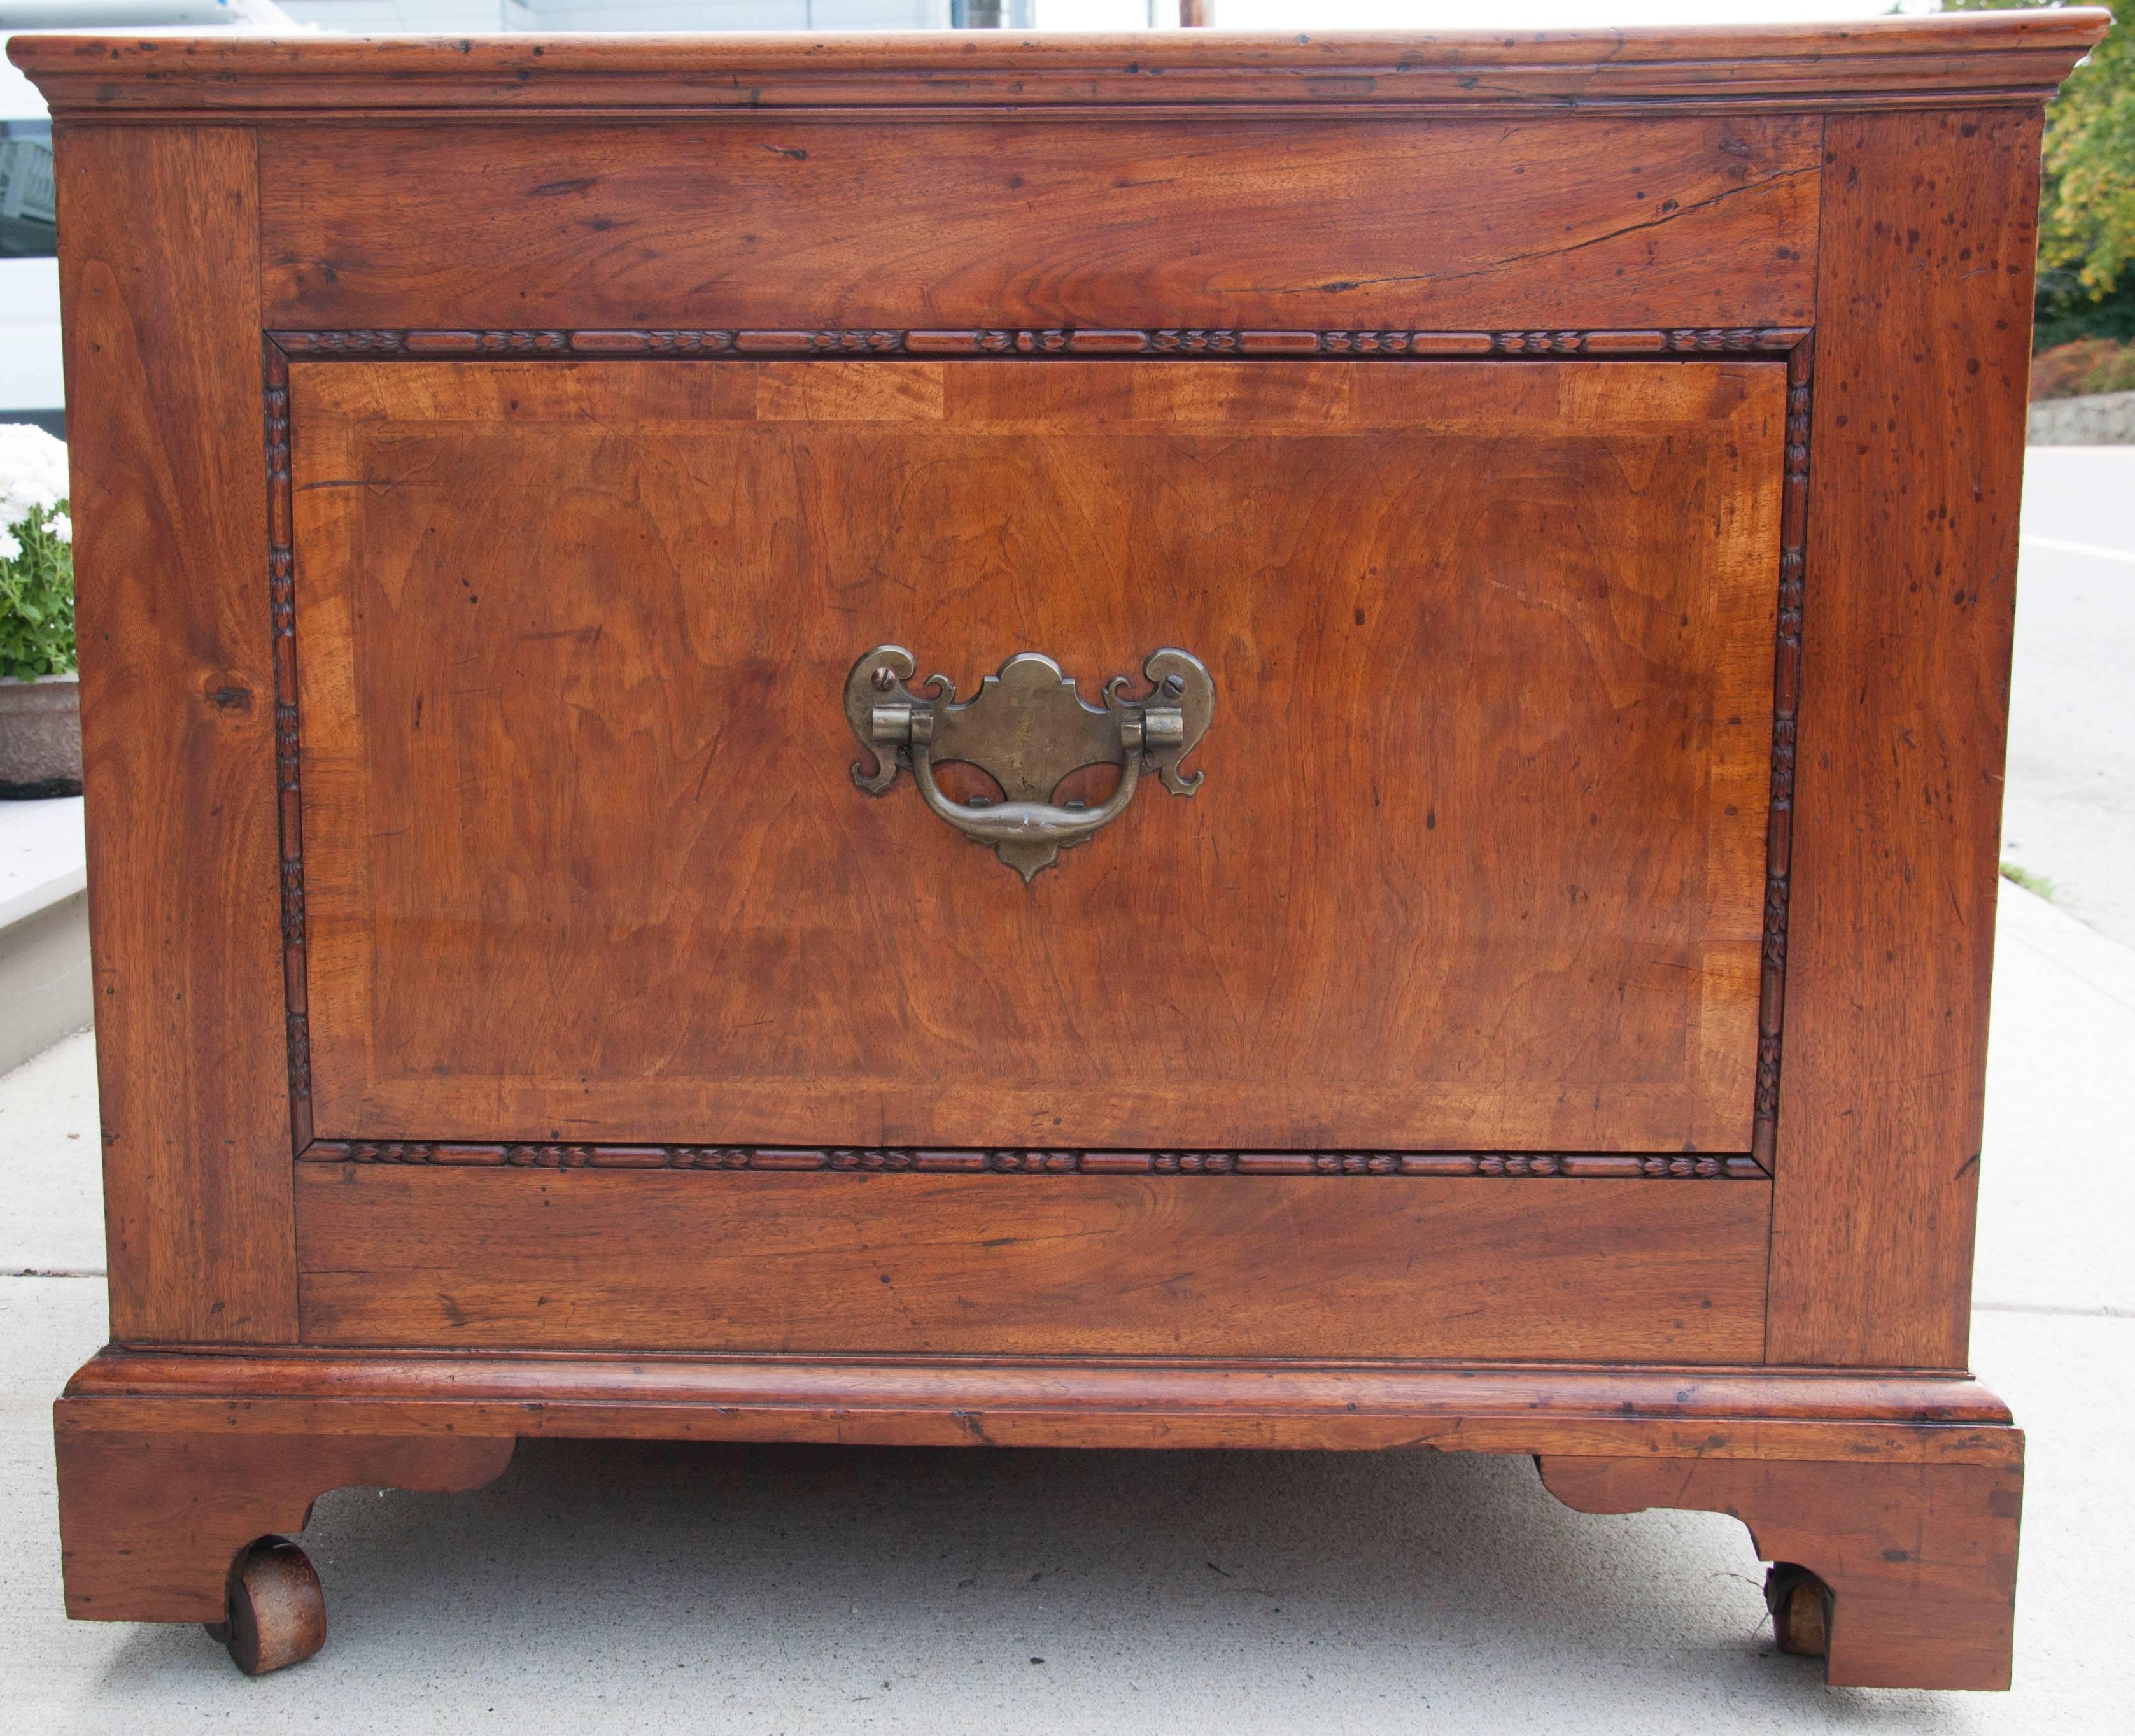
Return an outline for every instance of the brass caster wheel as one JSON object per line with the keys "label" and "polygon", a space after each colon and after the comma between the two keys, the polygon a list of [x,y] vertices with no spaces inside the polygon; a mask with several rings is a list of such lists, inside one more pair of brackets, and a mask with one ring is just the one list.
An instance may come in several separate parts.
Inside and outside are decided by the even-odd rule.
{"label": "brass caster wheel", "polygon": [[1831,1593],[1823,1580],[1807,1569],[1791,1564],[1778,1563],[1769,1569],[1765,1591],[1779,1651],[1791,1655],[1821,1656],[1828,1653]]}
{"label": "brass caster wheel", "polygon": [[320,1650],[326,1638],[325,1605],[320,1580],[307,1558],[296,1543],[277,1535],[258,1539],[236,1558],[227,1577],[225,1621],[206,1627],[209,1636],[225,1645],[237,1667],[247,1675],[258,1676],[305,1661]]}

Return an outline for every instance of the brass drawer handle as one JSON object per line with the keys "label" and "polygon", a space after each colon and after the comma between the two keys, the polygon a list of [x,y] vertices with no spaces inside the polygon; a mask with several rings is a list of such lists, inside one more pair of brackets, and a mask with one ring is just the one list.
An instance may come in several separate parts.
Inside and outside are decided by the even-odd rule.
{"label": "brass drawer handle", "polygon": [[[1082,842],[1126,810],[1145,768],[1175,795],[1193,796],[1205,774],[1182,775],[1179,763],[1198,744],[1213,715],[1213,682],[1202,662],[1182,649],[1160,648],[1150,654],[1142,669],[1152,691],[1136,698],[1124,695],[1130,677],[1117,674],[1104,683],[1101,707],[1089,706],[1052,658],[1028,651],[1010,657],[968,701],[956,702],[954,686],[941,674],[927,678],[923,698],[903,686],[917,669],[913,657],[901,647],[884,644],[863,655],[845,684],[845,705],[850,727],[877,761],[872,773],[859,762],[851,768],[854,783],[873,795],[887,792],[902,765],[909,765],[927,807],[967,837],[989,846],[1028,881],[1067,847]],[[972,764],[999,782],[1007,799],[997,803],[958,803],[942,793],[932,771],[937,761]],[[1097,807],[1054,805],[1048,799],[1067,775],[1082,767],[1106,763],[1121,768],[1112,796]]]}

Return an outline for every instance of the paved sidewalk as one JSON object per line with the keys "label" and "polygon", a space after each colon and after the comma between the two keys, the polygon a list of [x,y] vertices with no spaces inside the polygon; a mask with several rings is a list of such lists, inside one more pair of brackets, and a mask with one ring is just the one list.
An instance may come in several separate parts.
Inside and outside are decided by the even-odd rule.
{"label": "paved sidewalk", "polygon": [[2135,447],[2031,448],[2026,454],[2003,832],[2003,857],[2054,882],[2056,902],[2125,945],[2135,941]]}
{"label": "paved sidewalk", "polygon": [[[2016,1691],[2006,1697],[1826,1690],[1813,1663],[1773,1656],[1747,1534],[1720,1515],[1576,1515],[1545,1496],[1524,1460],[1458,1457],[1079,1453],[529,1443],[498,1485],[460,1497],[345,1491],[322,1499],[305,1540],[327,1583],[333,1638],[319,1659],[280,1675],[248,1683],[196,1629],[70,1625],[59,1614],[48,1402],[103,1336],[102,1285],[92,1278],[0,1278],[0,1679],[11,1728],[153,1736],[251,1719],[327,1731],[921,1731],[1310,1733],[1710,1731],[2088,1732],[2123,1727],[2135,1693],[2122,1564],[2134,1542],[2117,1444],[2135,1430],[2135,1283],[2125,1248],[2135,1186],[2128,1058],[2135,1053],[2135,954],[2009,887],[2002,921],[1973,1360],[2030,1430]],[[79,1039],[0,1081],[0,1271],[79,1271],[100,1264],[89,1046]]]}

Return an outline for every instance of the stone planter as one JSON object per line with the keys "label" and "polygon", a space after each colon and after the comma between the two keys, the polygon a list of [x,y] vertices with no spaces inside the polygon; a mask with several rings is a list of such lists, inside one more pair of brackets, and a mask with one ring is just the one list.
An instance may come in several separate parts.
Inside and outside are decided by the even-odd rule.
{"label": "stone planter", "polygon": [[82,758],[77,676],[66,674],[27,680],[0,679],[0,799],[31,799],[80,794],[82,788]]}

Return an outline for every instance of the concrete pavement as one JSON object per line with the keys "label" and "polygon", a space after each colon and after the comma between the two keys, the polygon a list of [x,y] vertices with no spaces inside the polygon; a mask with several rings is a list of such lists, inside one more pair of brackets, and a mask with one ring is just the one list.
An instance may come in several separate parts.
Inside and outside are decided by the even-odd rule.
{"label": "concrete pavement", "polygon": [[[1456,1457],[1077,1453],[529,1443],[499,1484],[468,1496],[343,1491],[323,1498],[305,1539],[327,1583],[332,1637],[322,1656],[284,1675],[248,1683],[196,1629],[70,1625],[60,1614],[48,1403],[104,1335],[102,1285],[91,1277],[0,1278],[0,1718],[38,1732],[193,1732],[242,1717],[329,1731],[722,1731],[1487,1732],[1763,1731],[2084,1732],[2120,1727],[2135,1694],[2122,1565],[2134,1540],[2119,1446],[2135,1428],[2135,1286],[2126,1244],[2135,1186],[2125,1058],[2135,1053],[2135,955],[2012,887],[2001,922],[1973,1360],[2030,1430],[2016,1691],[2004,1697],[1825,1690],[1813,1663],[1774,1656],[1745,1531],[1718,1515],[1579,1515],[1556,1506],[1523,1459]],[[90,1049],[84,1037],[0,1081],[0,1270],[75,1271],[97,1263]]]}
{"label": "concrete pavement", "polygon": [[[2125,944],[2135,944],[2135,446],[2032,448],[2027,452],[2004,824],[2004,858],[2052,881],[2056,902]],[[1805,632],[1805,655],[1814,656],[1813,619]]]}

